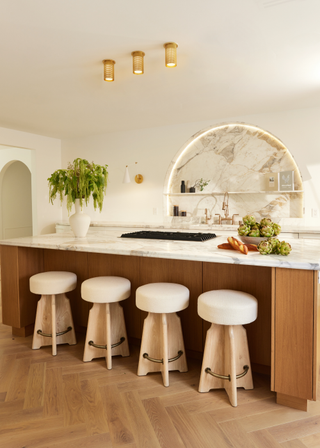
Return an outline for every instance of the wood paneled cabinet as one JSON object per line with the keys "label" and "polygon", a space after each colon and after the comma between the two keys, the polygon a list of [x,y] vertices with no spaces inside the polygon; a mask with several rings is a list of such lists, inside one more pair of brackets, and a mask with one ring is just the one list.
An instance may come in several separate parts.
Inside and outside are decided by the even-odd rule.
{"label": "wood paneled cabinet", "polygon": [[154,282],[176,282],[184,285],[190,289],[190,306],[180,313],[187,355],[201,359],[207,330],[211,324],[202,320],[197,313],[197,298],[203,292],[215,289],[231,289],[245,291],[258,298],[258,317],[256,321],[246,326],[252,366],[258,371],[271,373],[271,389],[277,393],[277,403],[306,410],[308,401],[316,399],[318,368],[318,320],[319,312],[318,271],[250,266],[182,260],[103,254],[10,246],[1,245],[1,274],[3,323],[11,326],[14,334],[22,336],[32,334],[37,302],[39,298],[29,292],[29,277],[36,273],[51,270],[68,270],[76,273],[78,277],[78,285],[76,290],[69,293],[75,325],[78,329],[86,327],[90,303],[83,301],[80,294],[81,282],[88,278],[103,275],[116,275],[128,278],[132,285],[132,293],[130,298],[122,303],[124,309],[128,336],[133,340],[141,339],[143,320],[146,314],[135,306],[135,292],[139,285]]}

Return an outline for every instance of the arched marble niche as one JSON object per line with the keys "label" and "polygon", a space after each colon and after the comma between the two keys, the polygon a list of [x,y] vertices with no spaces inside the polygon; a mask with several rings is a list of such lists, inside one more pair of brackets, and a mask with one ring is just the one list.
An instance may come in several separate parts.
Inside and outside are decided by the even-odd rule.
{"label": "arched marble niche", "polygon": [[[173,205],[179,205],[179,211],[187,211],[187,217],[191,217],[197,222],[203,218],[207,208],[207,216],[213,216],[218,213],[224,218],[225,212],[221,209],[225,193],[229,192],[229,216],[237,214],[241,217],[247,214],[253,214],[258,219],[269,217],[275,220],[282,218],[298,218],[303,216],[303,189],[301,176],[298,167],[286,146],[277,138],[268,132],[256,126],[243,123],[225,123],[198,132],[183,146],[172,161],[166,175],[164,191],[166,216],[169,221],[173,217]],[[294,191],[278,191],[278,172],[294,171]],[[189,193],[189,189],[200,178],[210,181],[201,193],[197,188],[195,193]],[[186,194],[180,194],[180,186],[183,179],[186,184]],[[274,178],[274,185],[269,181],[269,177]],[[216,215],[215,222],[219,219]]]}

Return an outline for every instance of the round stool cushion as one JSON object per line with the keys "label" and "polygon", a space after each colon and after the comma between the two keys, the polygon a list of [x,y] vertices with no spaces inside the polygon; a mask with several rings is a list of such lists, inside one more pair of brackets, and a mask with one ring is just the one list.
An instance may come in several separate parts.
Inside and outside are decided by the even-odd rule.
{"label": "round stool cushion", "polygon": [[256,320],[258,311],[258,303],[255,297],[245,292],[230,290],[214,290],[201,294],[198,299],[198,313],[200,317],[209,322],[222,325],[242,325],[247,324]]}
{"label": "round stool cushion", "polygon": [[120,277],[114,276],[102,276],[98,277],[95,277],[84,281],[81,286],[81,296],[83,300],[94,303],[107,303],[118,302],[126,299],[130,296],[131,292],[131,283],[128,279]]}
{"label": "round stool cushion", "polygon": [[65,293],[71,291],[75,289],[77,284],[77,276],[75,273],[63,271],[49,271],[33,275],[29,280],[30,291],[35,294],[46,295],[53,295]]}
{"label": "round stool cushion", "polygon": [[183,285],[172,283],[150,283],[152,284],[147,284],[140,287],[136,290],[136,306],[140,309],[148,312],[157,313],[171,313],[183,310],[189,306],[189,289]]}

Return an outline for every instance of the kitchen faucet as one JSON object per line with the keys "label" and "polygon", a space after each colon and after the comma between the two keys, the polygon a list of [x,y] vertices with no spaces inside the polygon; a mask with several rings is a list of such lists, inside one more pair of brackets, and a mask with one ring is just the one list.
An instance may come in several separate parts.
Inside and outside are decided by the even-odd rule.
{"label": "kitchen faucet", "polygon": [[229,193],[227,192],[225,192],[223,201],[222,205],[222,209],[224,212],[225,216],[223,217],[222,218],[220,214],[217,214],[215,215],[219,217],[219,224],[223,224],[223,222],[225,222],[231,224],[236,224],[236,217],[240,215],[236,214],[233,214],[233,217],[229,216],[229,203],[228,205],[229,197]]}

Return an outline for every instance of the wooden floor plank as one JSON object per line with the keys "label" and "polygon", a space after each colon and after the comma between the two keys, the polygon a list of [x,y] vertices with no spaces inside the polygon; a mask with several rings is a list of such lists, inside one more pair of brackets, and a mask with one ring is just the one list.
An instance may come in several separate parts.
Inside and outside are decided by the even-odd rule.
{"label": "wooden floor plank", "polygon": [[[282,443],[280,445],[281,448],[305,448],[307,447],[302,441],[298,439],[295,439],[290,441]],[[316,445],[315,448],[319,448],[320,445]]]}
{"label": "wooden floor plank", "polygon": [[[302,437],[301,442],[308,448],[319,448],[320,446],[320,434],[319,432],[303,438]],[[281,444],[284,445],[286,444]],[[287,448],[286,446],[285,448]]]}
{"label": "wooden floor plank", "polygon": [[161,447],[166,448],[171,446],[177,448],[181,447],[182,448],[185,446],[182,441],[170,418],[161,402],[160,398],[150,398],[152,399],[143,400],[143,404],[147,414]]}
{"label": "wooden floor plank", "polygon": [[17,359],[15,363],[11,378],[10,384],[8,388],[6,397],[6,401],[13,401],[25,398],[25,394],[28,380],[28,376],[30,365],[30,359]]}
{"label": "wooden floor plank", "polygon": [[297,421],[288,423],[283,425],[279,425],[268,429],[268,430],[277,441],[282,442],[294,439],[300,439],[308,436],[314,434],[320,434],[320,416],[318,415],[307,418],[301,419]]}
{"label": "wooden floor plank", "polygon": [[48,417],[52,416],[63,415],[63,405],[64,401],[63,396],[63,387],[62,368],[56,368],[54,369],[47,369],[46,372],[45,384],[44,403],[44,417]]}
{"label": "wooden floor plank", "polygon": [[36,364],[31,364],[28,375],[28,380],[26,390],[24,405],[24,409],[35,408],[43,406],[44,400],[44,391],[46,371],[46,363],[34,363]]}
{"label": "wooden floor plank", "polygon": [[13,353],[6,355],[1,355],[0,358],[0,392],[6,392],[8,389],[11,381],[14,368],[15,364],[16,357]]}
{"label": "wooden floor plank", "polygon": [[207,414],[190,416],[183,407],[184,406],[173,406],[166,409],[186,448],[211,448],[214,446],[221,448],[233,448],[232,444],[225,435],[216,422]]}
{"label": "wooden floor plank", "polygon": [[261,430],[259,431],[252,432],[247,434],[251,440],[253,444],[253,446],[261,448],[284,448],[281,444],[277,442],[267,430]]}
{"label": "wooden floor plank", "polygon": [[85,380],[81,382],[81,389],[82,393],[85,412],[86,416],[85,420],[87,428],[88,435],[93,436],[99,434],[109,433],[109,429],[107,421],[107,417],[105,413],[99,388],[97,382],[94,380]]}
{"label": "wooden floor plank", "polygon": [[121,395],[117,389],[113,386],[104,386],[100,388],[100,389],[104,407],[106,411],[108,422],[110,434],[112,442],[115,447],[119,447],[123,445],[133,444],[135,442],[128,420],[129,416],[127,415],[126,411]]}
{"label": "wooden floor plank", "polygon": [[64,375],[63,378],[64,409],[64,422],[65,426],[71,426],[80,424],[85,422],[84,408],[81,387],[78,375],[73,375]]}
{"label": "wooden floor plank", "polygon": [[135,441],[137,445],[142,448],[161,448],[161,446],[150,421],[147,417],[147,414],[138,394],[136,391],[130,391],[123,394],[123,400],[124,404]]}
{"label": "wooden floor plank", "polygon": [[[113,448],[112,443],[110,438],[110,434],[98,434],[90,436],[72,439],[72,445],[70,441],[54,443],[53,445],[50,445],[50,448],[74,448],[72,447],[79,448]],[[126,447],[129,448],[131,447]]]}
{"label": "wooden floor plank", "polygon": [[229,420],[229,421],[221,423],[219,426],[222,430],[228,439],[231,441],[232,445],[238,448],[256,448],[256,446],[252,440],[249,435],[243,428],[239,420]]}

